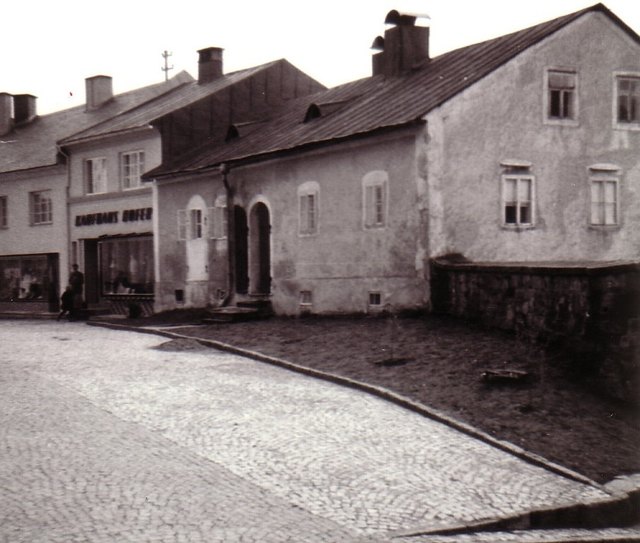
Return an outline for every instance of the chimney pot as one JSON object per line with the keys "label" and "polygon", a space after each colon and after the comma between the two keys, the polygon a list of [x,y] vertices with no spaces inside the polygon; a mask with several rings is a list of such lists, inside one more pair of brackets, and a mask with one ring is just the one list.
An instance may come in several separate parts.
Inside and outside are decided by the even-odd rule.
{"label": "chimney pot", "polygon": [[207,83],[216,79],[223,75],[223,53],[224,49],[217,47],[209,47],[198,51],[199,56],[198,73],[198,83],[200,84]]}
{"label": "chimney pot", "polygon": [[98,75],[85,79],[86,97],[86,110],[89,111],[97,109],[113,98],[112,79],[110,76]]}
{"label": "chimney pot", "polygon": [[37,98],[35,96],[28,94],[22,94],[20,95],[14,95],[14,119],[16,124],[20,124],[28,122],[32,120],[37,116],[36,107],[36,102]]}

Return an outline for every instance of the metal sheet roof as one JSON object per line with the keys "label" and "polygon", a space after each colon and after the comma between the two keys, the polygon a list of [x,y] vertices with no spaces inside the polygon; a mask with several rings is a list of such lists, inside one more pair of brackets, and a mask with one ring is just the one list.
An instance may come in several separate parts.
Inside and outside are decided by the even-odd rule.
{"label": "metal sheet roof", "polygon": [[[387,78],[381,75],[370,77],[289,102],[281,109],[272,113],[272,120],[244,138],[237,138],[225,143],[223,138],[210,140],[206,144],[171,164],[165,164],[146,174],[146,178],[160,177],[211,168],[220,163],[247,160],[300,147],[366,134],[382,129],[401,126],[420,121],[426,114],[480,80],[522,52],[548,37],[586,13],[596,11],[602,12],[640,44],[640,37],[601,3],[589,8],[510,34],[449,52],[425,62],[421,67],[405,75]],[[311,104],[335,103],[345,101],[345,106],[304,123],[306,112]]]}
{"label": "metal sheet roof", "polygon": [[279,60],[224,75],[207,83],[203,84],[193,81],[181,87],[179,91],[166,94],[143,104],[132,110],[123,113],[100,124],[81,132],[76,133],[60,142],[63,146],[94,138],[129,131],[148,126],[151,122],[209,96],[213,95],[231,86],[236,83],[284,60]]}
{"label": "metal sheet roof", "polygon": [[194,80],[187,72],[181,72],[168,81],[151,85],[116,95],[100,108],[88,112],[83,105],[40,116],[27,124],[15,127],[13,131],[0,139],[0,173],[56,165],[58,151],[56,142],[75,133],[114,117],[143,103],[163,95]]}

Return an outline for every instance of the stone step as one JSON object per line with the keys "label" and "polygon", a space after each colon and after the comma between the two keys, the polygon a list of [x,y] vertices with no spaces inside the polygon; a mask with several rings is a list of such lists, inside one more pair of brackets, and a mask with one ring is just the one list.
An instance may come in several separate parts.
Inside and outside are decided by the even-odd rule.
{"label": "stone step", "polygon": [[241,322],[263,318],[265,318],[265,314],[258,308],[254,307],[244,307],[235,305],[217,308],[209,311],[209,316],[201,320],[205,324]]}

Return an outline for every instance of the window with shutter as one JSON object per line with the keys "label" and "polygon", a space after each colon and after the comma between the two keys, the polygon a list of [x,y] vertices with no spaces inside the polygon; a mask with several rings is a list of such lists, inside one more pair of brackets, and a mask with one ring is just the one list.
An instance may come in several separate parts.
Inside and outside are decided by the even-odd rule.
{"label": "window with shutter", "polygon": [[365,228],[380,228],[386,226],[387,220],[387,204],[388,176],[386,172],[382,171],[373,171],[364,176],[363,181],[363,223]]}

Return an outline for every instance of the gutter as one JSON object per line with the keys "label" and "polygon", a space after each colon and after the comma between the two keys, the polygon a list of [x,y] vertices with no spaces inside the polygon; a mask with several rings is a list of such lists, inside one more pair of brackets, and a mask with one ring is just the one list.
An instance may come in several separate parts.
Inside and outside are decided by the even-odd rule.
{"label": "gutter", "polygon": [[[71,230],[70,209],[71,205],[70,200],[70,193],[71,173],[70,164],[71,160],[69,154],[65,152],[60,144],[56,143],[56,146],[58,153],[65,157],[66,163],[67,182],[65,188],[66,226],[66,248],[67,260],[65,269],[68,271],[71,264],[71,252],[70,248],[71,244]],[[62,290],[62,270],[58,269],[58,290],[56,293],[56,301],[58,301]],[[59,262],[59,268],[61,267],[61,263]]]}

